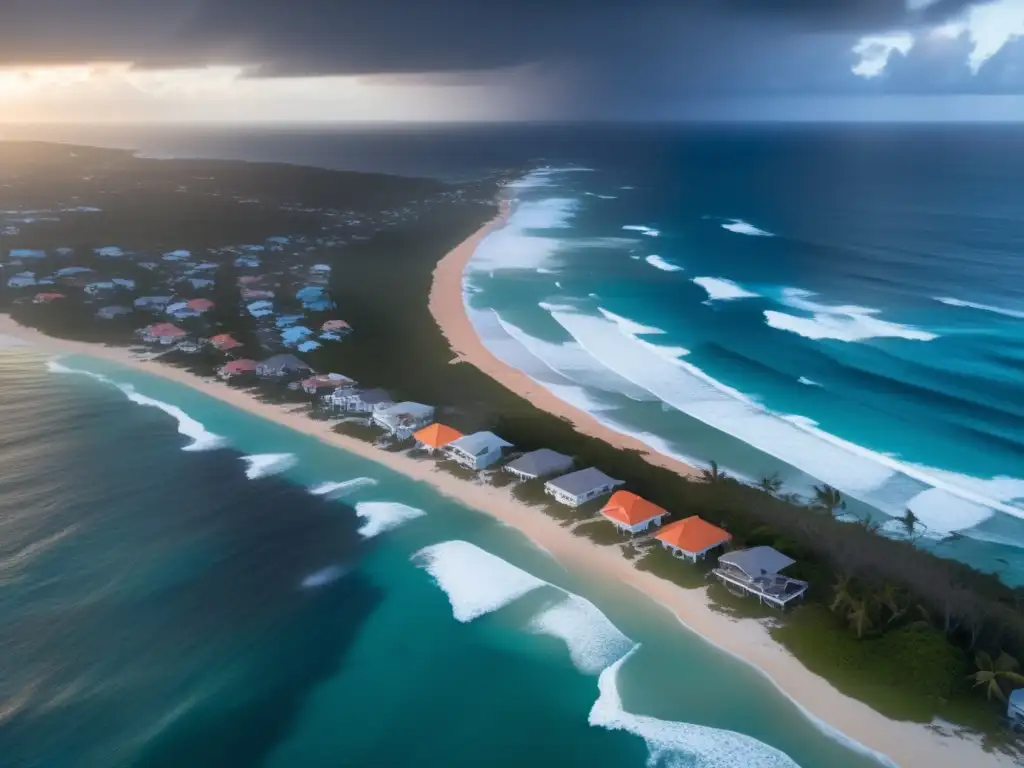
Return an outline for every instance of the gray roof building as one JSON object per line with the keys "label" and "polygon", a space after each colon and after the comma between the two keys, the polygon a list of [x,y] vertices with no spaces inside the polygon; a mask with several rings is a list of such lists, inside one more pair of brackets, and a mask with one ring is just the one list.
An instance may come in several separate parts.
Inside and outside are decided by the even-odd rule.
{"label": "gray roof building", "polygon": [[621,485],[624,481],[614,479],[597,469],[592,467],[577,471],[549,481],[546,485],[557,489],[571,496],[577,497],[582,496],[594,489],[609,486]]}
{"label": "gray roof building", "polygon": [[470,456],[476,456],[493,448],[500,449],[513,445],[488,430],[464,436],[448,444],[447,448],[456,449]]}
{"label": "gray roof building", "polygon": [[282,375],[286,373],[296,373],[313,370],[312,368],[300,359],[293,355],[289,354],[281,354],[270,357],[258,364],[258,372],[261,375]]}
{"label": "gray roof building", "polygon": [[549,449],[544,448],[528,453],[509,463],[505,468],[509,471],[526,477],[535,478],[544,477],[558,474],[572,468],[573,458]]}
{"label": "gray roof building", "polygon": [[760,546],[745,550],[730,552],[719,557],[719,563],[729,564],[739,569],[751,578],[766,576],[774,576],[787,567],[795,563],[795,561],[782,553],[768,546]]}
{"label": "gray roof building", "polygon": [[358,391],[356,394],[360,401],[368,405],[377,405],[383,403],[393,402],[391,395],[385,390],[377,388]]}

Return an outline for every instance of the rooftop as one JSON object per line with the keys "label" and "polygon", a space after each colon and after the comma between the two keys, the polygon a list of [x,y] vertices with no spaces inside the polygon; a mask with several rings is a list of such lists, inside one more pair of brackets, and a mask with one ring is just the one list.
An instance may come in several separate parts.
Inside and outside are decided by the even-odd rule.
{"label": "rooftop", "polygon": [[544,448],[526,454],[508,464],[507,468],[521,473],[538,477],[556,473],[571,468],[573,461],[571,457],[549,449]]}
{"label": "rooftop", "polygon": [[610,477],[596,468],[586,468],[549,481],[545,484],[573,496],[579,496],[595,488],[611,485],[611,486],[620,485],[624,482]]}
{"label": "rooftop", "polygon": [[611,497],[600,513],[606,517],[628,526],[632,526],[667,514],[666,510],[628,491],[617,491]]}
{"label": "rooftop", "polygon": [[760,576],[773,576],[796,562],[781,552],[767,546],[760,546],[749,549],[731,552],[719,557],[719,563],[731,565],[739,569],[752,578]]}
{"label": "rooftop", "polygon": [[433,448],[440,448],[450,444],[462,438],[462,433],[455,429],[439,423],[434,423],[414,433],[414,437],[417,441]]}
{"label": "rooftop", "polygon": [[655,538],[678,549],[692,553],[699,553],[730,540],[732,535],[718,527],[707,522],[698,516],[692,516],[664,526],[655,534]]}

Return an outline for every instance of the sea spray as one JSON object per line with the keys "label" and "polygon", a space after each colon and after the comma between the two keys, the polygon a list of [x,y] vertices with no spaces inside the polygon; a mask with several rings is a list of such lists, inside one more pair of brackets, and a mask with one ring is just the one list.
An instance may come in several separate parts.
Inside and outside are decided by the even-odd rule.
{"label": "sea spray", "polygon": [[395,528],[411,520],[425,516],[425,512],[420,509],[396,502],[360,502],[355,505],[356,514],[365,521],[358,530],[361,536],[368,539]]}
{"label": "sea spray", "polygon": [[247,464],[245,474],[248,479],[253,480],[284,472],[296,465],[297,460],[293,453],[273,453],[271,454],[261,454],[247,455],[239,458]]}

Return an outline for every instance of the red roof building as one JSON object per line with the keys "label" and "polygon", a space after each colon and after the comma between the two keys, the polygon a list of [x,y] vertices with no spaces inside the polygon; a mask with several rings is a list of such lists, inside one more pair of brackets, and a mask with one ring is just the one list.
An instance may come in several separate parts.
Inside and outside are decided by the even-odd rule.
{"label": "red roof building", "polygon": [[352,328],[346,321],[338,319],[326,321],[322,326],[322,331],[325,332],[344,333],[351,332]]}
{"label": "red roof building", "polygon": [[65,295],[61,293],[50,292],[38,293],[34,298],[32,302],[37,304],[48,303],[57,300],[66,299]]}
{"label": "red roof building", "polygon": [[197,298],[187,302],[187,306],[191,309],[197,312],[206,312],[214,307],[214,302],[205,298]]}
{"label": "red roof building", "polygon": [[608,502],[601,511],[602,515],[620,529],[632,533],[636,533],[646,530],[652,522],[657,526],[667,511],[629,491],[617,491],[610,498]]}
{"label": "red roof building", "polygon": [[244,345],[229,334],[220,334],[210,338],[210,344],[220,351],[225,352],[240,348]]}
{"label": "red roof building", "polygon": [[231,377],[248,373],[255,373],[257,366],[257,362],[250,359],[238,359],[230,362],[220,368],[218,373],[220,377],[226,379]]}

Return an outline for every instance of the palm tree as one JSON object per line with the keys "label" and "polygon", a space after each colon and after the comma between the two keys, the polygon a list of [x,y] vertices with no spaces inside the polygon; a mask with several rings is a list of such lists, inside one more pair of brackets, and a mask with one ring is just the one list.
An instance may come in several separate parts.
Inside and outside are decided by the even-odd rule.
{"label": "palm tree", "polygon": [[858,639],[862,639],[865,633],[871,630],[874,626],[874,602],[868,595],[861,599],[854,599],[850,601],[850,607],[847,613],[847,620]]}
{"label": "palm tree", "polygon": [[889,610],[890,616],[886,623],[890,624],[902,618],[907,612],[910,606],[910,603],[906,596],[901,590],[890,583],[886,582],[878,596],[879,602]]}
{"label": "palm tree", "polygon": [[850,589],[851,585],[851,580],[849,576],[841,573],[833,587],[835,597],[830,606],[830,610],[834,612],[838,611],[850,605],[853,601]]}
{"label": "palm tree", "polygon": [[772,475],[763,477],[758,484],[758,488],[768,494],[774,496],[781,490],[783,483],[777,472],[772,474]]}
{"label": "palm tree", "polygon": [[1007,699],[1002,687],[1003,682],[1016,686],[1024,686],[1024,675],[1018,674],[1019,663],[1015,658],[1004,652],[1000,652],[999,656],[994,661],[988,653],[980,650],[975,657],[977,671],[967,678],[974,681],[975,687],[984,686],[987,698],[991,701],[993,697],[1005,703]]}
{"label": "palm tree", "polygon": [[900,519],[907,531],[908,535],[913,535],[915,530],[916,525],[921,521],[919,519],[912,510],[908,508],[905,512],[904,516]]}
{"label": "palm tree", "polygon": [[859,519],[859,522],[866,532],[871,533],[876,533],[881,529],[881,524],[878,520],[873,520],[869,515],[865,515]]}
{"label": "palm tree", "polygon": [[815,496],[814,507],[831,515],[835,516],[837,511],[846,509],[846,502],[842,498],[840,492],[826,483],[821,486],[814,486]]}
{"label": "palm tree", "polygon": [[729,479],[729,477],[724,471],[720,470],[717,462],[712,460],[708,469],[702,469],[700,472],[702,481],[709,484],[717,484]]}

